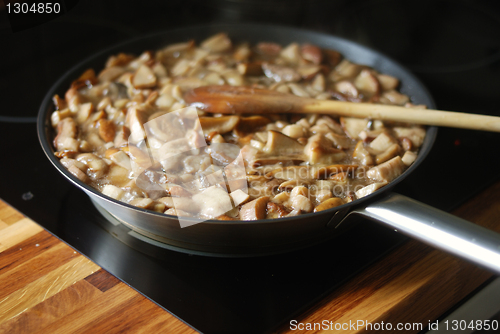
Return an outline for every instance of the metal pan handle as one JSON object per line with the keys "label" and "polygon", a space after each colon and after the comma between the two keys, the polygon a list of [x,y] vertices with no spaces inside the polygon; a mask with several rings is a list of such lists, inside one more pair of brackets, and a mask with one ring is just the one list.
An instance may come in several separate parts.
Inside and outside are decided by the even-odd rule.
{"label": "metal pan handle", "polygon": [[391,227],[397,231],[435,247],[475,263],[488,269],[500,275],[500,234],[477,225],[402,195],[394,193],[389,194],[363,208],[356,208],[350,213],[359,214]]}

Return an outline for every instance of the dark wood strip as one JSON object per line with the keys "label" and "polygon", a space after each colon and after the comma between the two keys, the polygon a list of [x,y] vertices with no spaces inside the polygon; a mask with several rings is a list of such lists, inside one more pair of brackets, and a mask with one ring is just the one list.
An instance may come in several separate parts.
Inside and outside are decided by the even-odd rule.
{"label": "dark wood strip", "polygon": [[85,278],[85,280],[98,289],[103,292],[105,292],[113,287],[119,283],[120,283],[120,280],[101,268],[101,269],[89,276]]}
{"label": "dark wood strip", "polygon": [[7,333],[33,333],[46,327],[60,318],[84,306],[102,294],[100,291],[84,280],[81,280],[63,290],[53,296],[31,308],[17,316],[0,325],[0,334]]}
{"label": "dark wood strip", "polygon": [[[57,244],[42,252],[38,252],[38,255],[29,260],[24,262],[0,275],[0,282],[3,282],[0,292],[0,300],[17,290],[45,275],[76,257],[80,255],[74,251],[74,250],[65,244],[59,241]],[[29,246],[37,249],[35,242]],[[22,248],[24,249],[19,252],[28,251],[30,250]]]}
{"label": "dark wood strip", "polygon": [[53,237],[50,233],[45,230],[41,232],[6,250],[0,253],[0,275],[9,270],[29,260],[60,242],[57,238]]}

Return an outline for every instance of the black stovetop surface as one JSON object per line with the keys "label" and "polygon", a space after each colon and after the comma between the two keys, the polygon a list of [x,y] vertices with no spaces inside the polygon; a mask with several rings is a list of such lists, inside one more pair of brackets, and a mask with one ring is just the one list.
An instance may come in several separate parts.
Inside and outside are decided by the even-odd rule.
{"label": "black stovetop surface", "polygon": [[[156,250],[135,240],[119,240],[103,229],[104,220],[85,194],[74,187],[53,168],[38,143],[34,119],[45,93],[57,78],[74,64],[110,44],[153,31],[184,25],[212,22],[254,21],[282,23],[340,35],[385,52],[408,67],[427,85],[440,109],[500,115],[496,92],[500,84],[500,9],[491,2],[447,1],[288,1],[276,1],[272,7],[261,0],[248,1],[218,0],[158,3],[128,7],[117,1],[97,3],[78,2],[60,17],[33,27],[19,26],[17,21],[7,21],[4,9],[0,10],[1,54],[7,58],[0,63],[0,88],[2,103],[0,110],[1,174],[0,197],[107,270],[195,328],[206,333],[269,332],[292,318],[404,241],[401,235],[363,219],[342,238],[288,254],[246,259],[210,258]],[[448,211],[496,180],[500,176],[498,150],[499,134],[457,129],[440,129],[436,143],[429,156],[415,172],[396,188],[398,192],[439,208]],[[165,14],[177,12],[166,20]],[[142,247],[141,252],[129,246]],[[276,16],[276,11],[286,15]]]}

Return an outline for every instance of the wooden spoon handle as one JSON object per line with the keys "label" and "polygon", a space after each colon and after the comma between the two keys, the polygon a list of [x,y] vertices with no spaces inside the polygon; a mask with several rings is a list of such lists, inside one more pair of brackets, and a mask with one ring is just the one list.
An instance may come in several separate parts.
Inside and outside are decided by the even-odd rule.
{"label": "wooden spoon handle", "polygon": [[500,132],[500,117],[491,116],[429,109],[420,109],[378,104],[360,103],[355,103],[339,101],[323,100],[318,100],[303,106],[302,112],[307,113],[325,113],[343,116],[405,122],[428,125],[462,128],[489,131]]}
{"label": "wooden spoon handle", "polygon": [[236,114],[234,113],[249,114],[284,113],[315,113],[332,115],[406,122],[420,124],[500,132],[500,117],[427,109],[410,108],[378,104],[348,102],[328,100],[321,100],[299,97],[294,95],[281,93],[271,90],[246,87],[220,86],[202,86],[187,92],[184,96],[186,102],[210,113]]}

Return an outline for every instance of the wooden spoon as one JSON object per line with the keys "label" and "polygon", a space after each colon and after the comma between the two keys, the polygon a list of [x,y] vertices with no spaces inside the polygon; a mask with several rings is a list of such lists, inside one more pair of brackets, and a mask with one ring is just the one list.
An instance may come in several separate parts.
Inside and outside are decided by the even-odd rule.
{"label": "wooden spoon", "polygon": [[236,113],[249,114],[284,113],[315,113],[364,118],[405,122],[420,124],[500,132],[500,117],[427,109],[408,108],[404,107],[379,104],[342,102],[344,101],[322,100],[306,98],[265,89],[261,89],[246,87],[221,85],[223,86],[203,86],[186,92],[184,98],[187,103],[209,113],[236,114]]}

